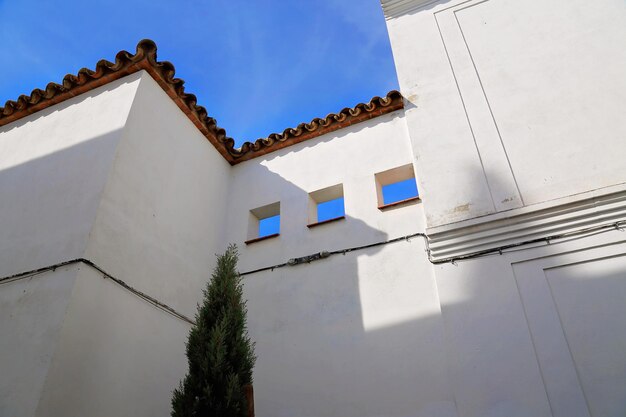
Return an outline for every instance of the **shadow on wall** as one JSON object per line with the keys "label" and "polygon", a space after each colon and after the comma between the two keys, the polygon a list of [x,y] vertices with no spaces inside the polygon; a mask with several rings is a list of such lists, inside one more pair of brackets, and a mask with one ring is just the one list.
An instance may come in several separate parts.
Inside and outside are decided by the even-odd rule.
{"label": "shadow on wall", "polygon": [[[434,266],[427,261],[422,239],[415,239],[331,257],[311,264],[287,267],[248,276],[245,281],[251,335],[257,343],[258,361],[254,376],[259,415],[282,417],[357,417],[494,417],[551,416],[550,405],[540,371],[515,276],[506,257],[496,255],[481,259]],[[0,274],[5,275],[79,257],[95,216],[119,132],[115,131],[12,165],[10,153],[0,154],[6,168],[0,170]],[[624,414],[626,393],[624,348],[626,329],[615,317],[624,317],[624,268],[603,275],[584,271],[554,278],[558,285],[554,300],[563,317],[564,334],[571,338],[573,358],[581,368],[581,382],[595,417]],[[252,258],[283,262],[292,257],[372,243],[419,231],[423,220],[400,217],[403,208],[381,214],[374,205],[342,221],[310,230],[306,228],[307,191],[259,164],[251,194],[279,190],[287,231],[280,238],[242,249],[242,261]],[[40,331],[29,323],[20,327],[7,315],[0,319],[0,333],[5,344],[24,339],[23,330]],[[181,375],[159,375],[173,365],[154,363],[154,373],[173,389],[183,372],[183,339],[179,340]],[[21,378],[22,386],[43,386],[45,374],[24,375],[23,368],[16,368],[20,374],[1,378]],[[83,388],[99,398],[98,380],[94,376],[92,385]],[[107,371],[125,373],[118,364],[110,363]],[[485,181],[482,171],[473,174],[477,185]],[[91,381],[91,367],[77,370]],[[6,329],[21,333],[19,339],[7,336]],[[396,227],[390,216],[406,224],[406,229]],[[161,395],[158,399],[165,409],[170,400]],[[23,353],[19,345],[10,347],[17,356]],[[608,374],[595,374],[600,369],[618,370]],[[32,303],[40,316],[44,305]],[[40,276],[46,285],[55,277]],[[127,398],[107,398],[113,403]],[[310,167],[297,167],[306,174]]]}
{"label": "shadow on wall", "polygon": [[[446,333],[451,382],[460,415],[471,417],[578,416],[612,416],[625,414],[626,406],[626,356],[615,355],[616,351],[625,351],[626,326],[609,317],[623,317],[626,312],[623,302],[626,292],[626,281],[618,278],[626,276],[626,264],[611,267],[608,261],[591,262],[598,265],[596,269],[574,264],[570,272],[558,275],[538,266],[531,273],[522,274],[516,269],[519,264],[527,266],[568,253],[584,253],[579,250],[621,239],[616,230],[615,236],[605,235],[594,242],[590,237],[556,240],[546,246],[522,247],[503,255],[497,253],[484,257],[436,266],[436,281]],[[475,170],[472,177],[474,184],[484,180],[483,172]],[[491,187],[500,187],[491,174]]]}
{"label": "shadow on wall", "polygon": [[3,138],[0,134],[0,148],[5,148],[7,152],[2,165],[10,167],[0,170],[0,227],[2,231],[0,241],[0,277],[82,257],[86,247],[89,233],[93,225],[117,143],[121,134],[120,129],[62,149],[55,149],[39,157],[17,162],[13,167],[9,156],[25,152],[16,143],[14,148],[9,144],[2,144]]}
{"label": "shadow on wall", "polygon": [[[123,415],[148,416],[168,414],[171,392],[185,372],[184,344],[189,324],[175,319],[83,264],[76,264],[0,285],[0,298],[6,299],[0,311],[0,415],[40,416],[45,415],[86,415],[80,410],[91,409],[91,415]],[[48,266],[86,256],[84,251],[94,240],[94,227],[113,166],[135,90],[118,88],[132,82],[136,77],[99,88],[0,128],[0,277]],[[135,268],[132,274],[117,274],[116,267],[121,258],[115,254],[89,259],[116,277],[169,305],[184,300],[192,311],[201,294],[199,280],[172,279],[172,273],[153,274],[149,286],[136,280],[157,258],[168,266],[178,261],[164,242],[146,241],[131,235],[133,231],[127,225],[130,213],[142,210],[129,199],[115,206],[117,216],[110,217],[126,246],[118,249],[127,253],[131,245],[144,253],[144,259],[132,259],[146,269]],[[171,226],[158,215],[165,204],[159,199],[149,200],[152,209],[146,221],[163,228]],[[170,225],[178,230],[189,221],[189,216],[181,215],[181,224]],[[185,263],[198,263],[198,257],[190,253]],[[145,191],[140,183],[132,182],[138,195]],[[179,177],[166,177],[171,182],[185,183]],[[210,242],[196,242],[197,247],[210,246]],[[196,229],[204,230],[205,225],[193,224]],[[182,211],[194,202],[186,201]],[[162,297],[158,290],[171,292]],[[160,187],[164,196],[168,187]]]}
{"label": "shadow on wall", "polygon": [[[255,397],[258,414],[281,417],[358,416],[410,416],[437,417],[456,416],[454,401],[449,388],[444,346],[444,336],[432,266],[427,260],[423,239],[414,239],[334,256],[316,262],[252,274],[245,277],[245,291],[248,301],[250,334],[256,342]],[[347,219],[309,230],[305,227],[308,192],[260,164],[247,176],[259,184],[251,193],[280,190],[282,228],[280,238],[256,243],[242,248],[242,271],[325,250],[332,251],[396,238],[370,224],[385,224],[386,216],[400,216],[403,208],[381,213],[373,203],[370,212],[364,212],[370,222],[348,215],[351,207],[346,207]],[[420,220],[405,216],[406,227],[400,228],[405,234],[418,233]]]}
{"label": "shadow on wall", "polygon": [[[551,405],[526,316],[525,307],[508,256],[495,255],[443,265],[433,265],[427,261],[422,239],[415,239],[336,256],[308,264],[262,272],[245,277],[245,289],[248,300],[250,332],[257,345],[258,360],[255,375],[256,406],[260,414],[282,417],[292,416],[431,417],[455,416],[472,417],[552,417]],[[283,213],[288,227],[279,239],[242,249],[242,260],[252,258],[281,261],[326,250],[336,250],[397,237],[386,233],[388,225],[377,227],[383,217],[362,219],[350,216],[344,221],[310,233],[295,211]],[[255,177],[260,188],[282,189],[281,208],[304,208],[308,192],[259,164]],[[599,278],[572,287],[578,296],[598,293],[597,286],[612,294],[621,294],[626,287],[612,277],[608,280]],[[626,335],[623,325],[612,326],[595,348],[614,351]],[[568,315],[571,323],[594,322],[587,313],[597,304],[587,301],[588,311],[573,310],[578,316]],[[626,396],[626,377],[622,373],[605,380]],[[594,325],[576,329],[579,337],[594,339]],[[484,172],[467,170],[477,185],[485,181]],[[599,392],[591,380],[595,373],[581,383],[593,393]],[[620,303],[614,305],[612,312],[621,318],[626,312]],[[419,221],[407,225],[406,234],[417,232]],[[626,369],[626,359],[618,358],[613,362],[619,369]],[[612,402],[612,410],[626,406],[622,399]],[[597,355],[583,361],[599,360]],[[533,256],[543,253],[539,247]],[[590,369],[601,369],[594,363]]]}
{"label": "shadow on wall", "polygon": [[[46,266],[83,256],[87,241],[100,201],[130,107],[123,99],[131,100],[138,75],[133,75],[124,80],[119,80],[35,113],[0,128],[0,276]],[[111,104],[112,100],[120,100],[118,105]]]}
{"label": "shadow on wall", "polygon": [[[18,127],[32,128],[33,121],[53,115],[58,110],[48,109],[0,129],[0,250],[0,277],[47,266],[82,257],[94,222],[106,180],[121,133],[119,129],[63,147],[64,143],[52,128],[44,137],[42,132],[14,135]],[[0,370],[0,415],[14,415],[33,416],[42,393],[50,365],[57,349],[61,330],[79,266],[73,265],[24,279],[0,284],[0,312]],[[86,96],[72,102],[79,103],[85,100]]]}

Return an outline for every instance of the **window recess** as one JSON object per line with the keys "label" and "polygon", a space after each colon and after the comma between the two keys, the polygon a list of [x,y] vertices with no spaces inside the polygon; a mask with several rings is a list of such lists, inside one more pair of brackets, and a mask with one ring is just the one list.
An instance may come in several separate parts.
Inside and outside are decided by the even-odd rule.
{"label": "window recess", "polygon": [[276,202],[271,204],[250,210],[249,218],[248,239],[245,243],[249,244],[275,237],[280,236],[280,202]]}
{"label": "window recess", "polygon": [[412,163],[375,174],[375,178],[378,201],[378,208],[382,210],[389,208],[416,202],[420,200]]}
{"label": "window recess", "polygon": [[319,190],[309,194],[308,227],[310,228],[336,221],[345,218],[345,212],[343,188],[343,184],[339,184]]}

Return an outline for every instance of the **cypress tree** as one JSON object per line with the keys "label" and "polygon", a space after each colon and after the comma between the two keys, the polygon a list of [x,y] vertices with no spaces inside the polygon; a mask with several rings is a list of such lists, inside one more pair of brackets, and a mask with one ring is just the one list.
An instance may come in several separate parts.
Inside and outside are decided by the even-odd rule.
{"label": "cypress tree", "polygon": [[231,244],[223,255],[218,255],[217,264],[213,272],[211,280],[204,291],[204,300],[196,315],[196,323],[191,329],[186,347],[189,368],[188,373],[173,394],[172,403],[172,417],[188,417],[193,416],[210,417],[246,417],[247,405],[243,386],[252,383],[252,370],[256,358],[253,352],[253,344],[248,337],[246,319],[247,311],[243,295],[243,286],[237,270],[238,252],[236,246]]}

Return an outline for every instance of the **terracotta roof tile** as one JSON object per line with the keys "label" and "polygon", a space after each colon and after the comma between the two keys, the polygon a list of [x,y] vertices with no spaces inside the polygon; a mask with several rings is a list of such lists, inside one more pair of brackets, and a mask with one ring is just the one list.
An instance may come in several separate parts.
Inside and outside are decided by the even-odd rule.
{"label": "terracotta roof tile", "polygon": [[242,145],[237,156],[239,162],[250,159],[336,130],[403,108],[403,100],[401,95],[397,90],[392,90],[384,97],[374,97],[367,103],[360,103],[351,108],[344,108],[340,112],[328,114],[325,118],[316,118],[308,123],[301,123],[295,128],[287,128],[281,133],[272,133],[266,138],[257,139],[254,143],[246,142]]}
{"label": "terracotta roof tile", "polygon": [[398,91],[391,91],[384,97],[374,97],[367,103],[361,103],[352,108],[345,108],[337,113],[331,113],[322,119],[317,118],[308,123],[302,123],[295,128],[289,128],[280,133],[274,133],[253,143],[247,142],[240,148],[235,148],[233,139],[226,136],[225,130],[217,126],[216,119],[209,117],[205,107],[197,105],[196,95],[184,92],[184,81],[175,77],[174,65],[166,61],[157,61],[157,45],[152,40],[143,40],[138,43],[135,55],[123,50],[115,56],[115,63],[100,59],[94,71],[83,67],[76,75],[69,74],[64,77],[61,84],[49,83],[44,90],[34,89],[29,96],[22,95],[15,101],[7,101],[4,107],[0,107],[0,127],[63,101],[141,70],[146,70],[202,133],[216,148],[229,163],[233,164],[254,158],[311,138],[403,108],[403,99]]}

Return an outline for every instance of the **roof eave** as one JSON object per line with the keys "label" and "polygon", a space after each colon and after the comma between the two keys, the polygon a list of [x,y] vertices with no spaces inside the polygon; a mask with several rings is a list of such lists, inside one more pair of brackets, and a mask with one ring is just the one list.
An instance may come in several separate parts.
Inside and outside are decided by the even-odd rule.
{"label": "roof eave", "polygon": [[61,84],[49,83],[44,90],[34,89],[29,96],[22,95],[15,101],[7,101],[4,107],[0,107],[0,127],[59,103],[144,69],[148,73],[187,116],[196,127],[231,165],[258,157],[282,148],[403,108],[403,99],[398,91],[391,91],[384,97],[375,97],[367,103],[361,103],[351,108],[346,108],[337,113],[332,113],[322,119],[317,118],[308,123],[303,123],[294,128],[285,129],[282,133],[275,133],[251,143],[246,141],[239,149],[234,147],[235,141],[226,135],[226,131],[218,126],[215,119],[210,117],[204,107],[197,105],[196,95],[185,93],[183,80],[175,77],[175,68],[170,62],[157,60],[157,46],[152,40],[144,39],[137,44],[135,55],[123,50],[116,55],[115,62],[100,59],[94,70],[83,68],[76,75],[66,74]]}

